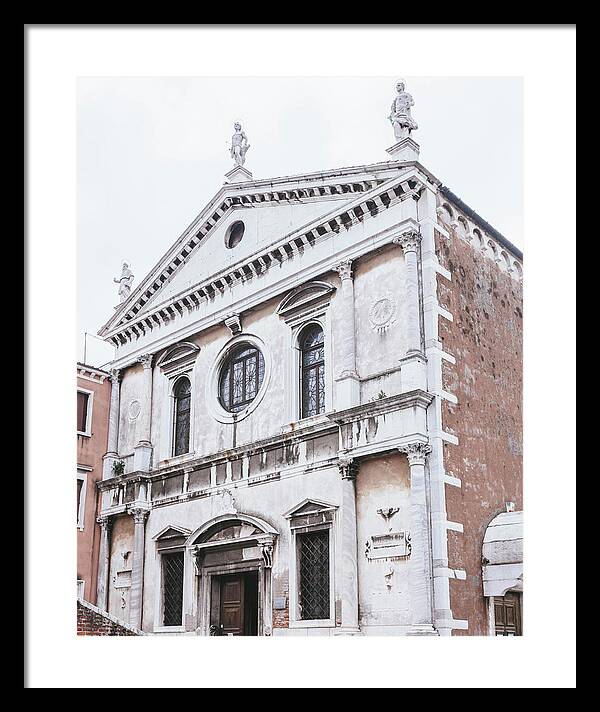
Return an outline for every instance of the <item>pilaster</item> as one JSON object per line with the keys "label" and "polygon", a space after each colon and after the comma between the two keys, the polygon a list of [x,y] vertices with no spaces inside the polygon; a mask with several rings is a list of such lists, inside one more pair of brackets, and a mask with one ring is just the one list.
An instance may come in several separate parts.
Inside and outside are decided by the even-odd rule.
{"label": "pilaster", "polygon": [[341,456],[338,464],[342,485],[341,525],[342,527],[341,578],[341,628],[337,631],[342,634],[355,634],[360,633],[358,616],[358,556],[356,510],[356,494],[355,483],[358,470],[358,463],[355,459]]}
{"label": "pilaster", "polygon": [[142,625],[143,581],[145,546],[145,527],[148,514],[148,509],[139,507],[130,510],[129,514],[133,516],[134,522],[134,536],[130,599],[130,624],[135,627],[141,629]]}
{"label": "pilaster", "polygon": [[360,404],[360,383],[356,368],[356,339],[354,293],[354,284],[351,260],[345,260],[334,268],[341,278],[339,317],[343,325],[340,347],[340,369],[336,378],[337,386],[336,408],[340,410]]}

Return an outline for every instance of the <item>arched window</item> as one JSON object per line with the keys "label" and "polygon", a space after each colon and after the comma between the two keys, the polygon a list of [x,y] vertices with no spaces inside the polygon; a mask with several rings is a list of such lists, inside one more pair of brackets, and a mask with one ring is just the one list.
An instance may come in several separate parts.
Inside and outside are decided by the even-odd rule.
{"label": "arched window", "polygon": [[254,400],[263,382],[265,368],[263,355],[257,348],[246,343],[241,345],[234,349],[226,360],[220,376],[219,387],[219,394],[222,407],[231,412],[238,412],[242,410]]}
{"label": "arched window", "polygon": [[182,377],[176,382],[173,393],[174,395],[174,428],[173,451],[174,456],[189,453],[190,427],[191,393],[191,385],[188,377]]}
{"label": "arched window", "polygon": [[301,410],[302,418],[314,416],[325,411],[325,371],[324,338],[323,330],[320,325],[313,324],[308,327],[300,334],[299,343],[301,354],[300,376],[301,384]]}

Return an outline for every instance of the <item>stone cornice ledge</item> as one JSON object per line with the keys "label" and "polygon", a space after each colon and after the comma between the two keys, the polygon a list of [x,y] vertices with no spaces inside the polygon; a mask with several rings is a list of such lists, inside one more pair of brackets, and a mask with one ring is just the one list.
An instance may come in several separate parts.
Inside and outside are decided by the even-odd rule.
{"label": "stone cornice ledge", "polygon": [[334,412],[328,415],[331,420],[339,425],[351,423],[369,417],[413,407],[418,407],[427,408],[434,398],[434,395],[420,389],[417,389],[412,391],[375,400],[341,411]]}

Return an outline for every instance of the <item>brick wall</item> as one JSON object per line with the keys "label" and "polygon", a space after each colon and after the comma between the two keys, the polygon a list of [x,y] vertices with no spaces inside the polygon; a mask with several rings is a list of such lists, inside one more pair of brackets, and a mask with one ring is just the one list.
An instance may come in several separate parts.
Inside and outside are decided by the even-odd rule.
{"label": "brick wall", "polygon": [[78,599],[77,604],[77,635],[112,636],[129,636],[142,635],[142,632],[124,624],[112,616],[102,612],[99,609],[84,601]]}
{"label": "brick wall", "polygon": [[459,445],[444,443],[444,461],[446,472],[462,480],[462,488],[446,486],[448,520],[464,524],[464,533],[449,531],[449,567],[466,571],[466,581],[450,579],[451,607],[455,618],[468,620],[469,631],[454,631],[455,635],[487,635],[487,614],[482,582],[481,559],[484,532],[491,519],[504,509],[507,501],[514,501],[517,509],[522,509],[522,284],[500,270],[493,260],[471,246],[450,229],[450,239],[437,235],[436,248],[441,264],[451,272],[452,280],[438,277],[438,296],[440,303],[453,314],[453,322],[440,318],[440,336],[444,350],[456,358],[456,365],[443,361],[443,388],[457,396],[458,404],[443,402],[442,416],[444,429],[459,437]]}

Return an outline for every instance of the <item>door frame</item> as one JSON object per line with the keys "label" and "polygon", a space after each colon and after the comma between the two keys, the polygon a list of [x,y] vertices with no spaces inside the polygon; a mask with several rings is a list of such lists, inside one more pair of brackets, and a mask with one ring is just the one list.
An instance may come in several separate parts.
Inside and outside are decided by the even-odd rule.
{"label": "door frame", "polygon": [[271,569],[265,568],[260,558],[241,562],[226,564],[219,564],[208,566],[203,566],[200,577],[199,608],[201,612],[201,620],[197,630],[204,635],[210,635],[210,619],[211,601],[212,579],[219,576],[257,571],[258,585],[258,593],[257,612],[258,616],[257,625],[257,636],[264,636],[265,604],[265,571],[267,576],[271,576]]}

